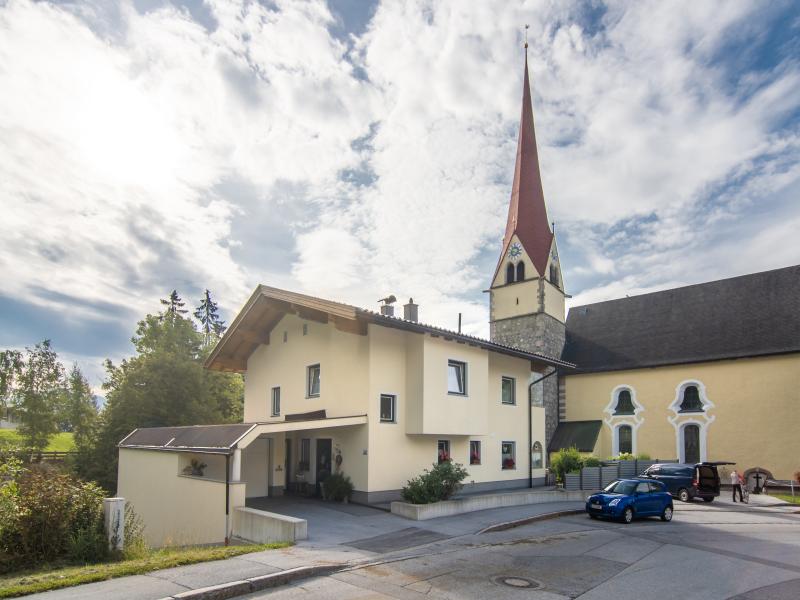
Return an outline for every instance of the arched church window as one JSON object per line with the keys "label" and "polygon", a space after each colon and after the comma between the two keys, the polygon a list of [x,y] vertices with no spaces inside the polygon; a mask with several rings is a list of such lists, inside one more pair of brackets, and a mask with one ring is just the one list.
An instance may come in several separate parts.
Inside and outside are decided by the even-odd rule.
{"label": "arched church window", "polygon": [[703,412],[703,405],[701,400],[700,400],[698,388],[694,385],[689,385],[684,388],[683,393],[683,398],[680,407],[679,412]]}
{"label": "arched church window", "polygon": [[516,269],[516,281],[523,281],[525,278],[525,266],[524,262],[521,261],[517,264]]}
{"label": "arched church window", "polygon": [[617,428],[618,442],[618,453],[621,454],[625,453],[630,454],[632,453],[632,427],[628,425],[623,425]]}
{"label": "arched church window", "polygon": [[538,441],[533,444],[532,451],[532,468],[543,468],[543,457],[542,446],[541,442]]}
{"label": "arched church window", "polygon": [[633,415],[635,411],[632,400],[631,391],[623,389],[618,393],[616,406],[614,411],[614,415]]}
{"label": "arched church window", "polygon": [[550,281],[554,286],[559,286],[558,267],[554,264],[550,264]]}
{"label": "arched church window", "polygon": [[515,269],[513,264],[509,263],[507,266],[506,271],[506,284],[513,283],[514,281]]}

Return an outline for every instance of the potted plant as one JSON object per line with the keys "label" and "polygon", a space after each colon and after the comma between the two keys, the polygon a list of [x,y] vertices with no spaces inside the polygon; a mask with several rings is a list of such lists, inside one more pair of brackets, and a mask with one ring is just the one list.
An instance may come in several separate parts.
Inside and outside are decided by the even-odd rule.
{"label": "potted plant", "polygon": [[503,469],[514,469],[515,467],[515,462],[513,458],[508,457],[508,458],[503,459]]}

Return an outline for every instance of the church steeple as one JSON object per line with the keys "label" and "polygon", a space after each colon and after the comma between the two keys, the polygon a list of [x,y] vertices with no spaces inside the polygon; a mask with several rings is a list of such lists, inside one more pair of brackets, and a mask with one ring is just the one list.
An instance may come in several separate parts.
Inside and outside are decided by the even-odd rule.
{"label": "church steeple", "polygon": [[549,223],[544,198],[536,140],[530,89],[526,43],[522,105],[516,162],[507,222],[503,243],[503,249],[496,272],[503,263],[515,234],[533,263],[533,265],[540,276],[544,276],[553,241],[553,235]]}

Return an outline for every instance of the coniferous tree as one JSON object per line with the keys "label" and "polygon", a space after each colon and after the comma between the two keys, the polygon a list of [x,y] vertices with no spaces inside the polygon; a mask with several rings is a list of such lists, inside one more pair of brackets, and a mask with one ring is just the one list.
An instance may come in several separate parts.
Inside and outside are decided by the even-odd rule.
{"label": "coniferous tree", "polygon": [[184,309],[185,302],[181,299],[176,290],[173,290],[167,299],[161,299],[160,303],[167,307],[162,316],[165,317],[172,318],[188,313],[187,309]]}
{"label": "coniferous tree", "polygon": [[70,429],[73,433],[75,446],[79,452],[88,447],[97,422],[98,414],[98,406],[97,401],[86,379],[76,362],[68,375],[65,406],[65,415],[68,421]]}
{"label": "coniferous tree", "polygon": [[220,338],[226,329],[225,322],[221,320],[218,314],[218,304],[211,299],[210,291],[206,288],[203,299],[194,312],[194,315],[200,323],[204,341],[204,346],[208,346],[213,342]]}

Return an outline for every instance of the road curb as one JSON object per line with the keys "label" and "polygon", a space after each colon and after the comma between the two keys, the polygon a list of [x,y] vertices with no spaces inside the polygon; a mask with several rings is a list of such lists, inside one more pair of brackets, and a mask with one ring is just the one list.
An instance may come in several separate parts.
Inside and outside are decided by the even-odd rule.
{"label": "road curb", "polygon": [[492,525],[477,532],[477,535],[499,531],[503,531],[536,522],[548,520],[560,517],[585,513],[585,508],[573,509],[557,511],[533,516],[517,520]]}
{"label": "road curb", "polygon": [[187,591],[163,598],[160,600],[224,600],[251,593],[265,589],[285,585],[294,581],[322,575],[327,575],[345,568],[347,564],[330,564],[328,565],[302,566],[274,573]]}

